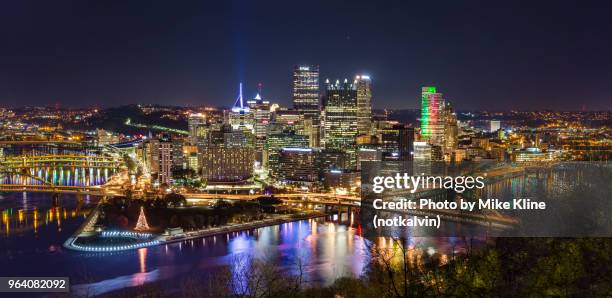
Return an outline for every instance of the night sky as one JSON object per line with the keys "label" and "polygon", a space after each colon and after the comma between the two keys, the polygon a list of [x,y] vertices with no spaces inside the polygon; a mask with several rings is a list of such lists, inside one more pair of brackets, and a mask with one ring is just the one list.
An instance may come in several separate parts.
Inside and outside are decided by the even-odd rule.
{"label": "night sky", "polygon": [[237,94],[238,82],[245,82],[245,95],[254,96],[257,83],[263,83],[263,97],[285,104],[290,104],[291,74],[293,65],[303,63],[319,64],[322,78],[351,78],[358,73],[369,74],[374,81],[374,107],[413,108],[419,105],[420,85],[436,85],[458,109],[517,109],[612,110],[612,4],[608,1],[353,1],[195,1],[84,1],[44,1],[8,0],[0,2],[0,106],[51,105],[82,107],[119,105],[129,103],[152,103],[174,105],[231,105]]}

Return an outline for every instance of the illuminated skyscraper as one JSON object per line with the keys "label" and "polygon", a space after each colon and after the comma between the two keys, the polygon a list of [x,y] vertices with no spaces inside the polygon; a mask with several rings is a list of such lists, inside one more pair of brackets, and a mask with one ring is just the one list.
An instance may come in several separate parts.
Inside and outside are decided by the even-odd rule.
{"label": "illuminated skyscraper", "polygon": [[295,66],[293,73],[293,103],[294,109],[307,116],[309,116],[315,120],[317,124],[320,113],[319,102],[319,65],[314,65],[306,66],[302,65],[300,66]]}
{"label": "illuminated skyscraper", "polygon": [[239,88],[239,94],[230,112],[229,117],[229,122],[234,129],[253,130],[253,116],[251,112],[250,108],[244,100],[243,101],[242,83],[240,83]]}
{"label": "illuminated skyscraper", "polygon": [[249,107],[254,119],[254,123],[253,132],[256,137],[261,138],[265,138],[266,134],[267,127],[270,122],[270,101],[262,99],[258,92],[254,99],[247,101]]}
{"label": "illuminated skyscraper", "polygon": [[301,126],[303,133],[301,133],[309,138],[309,146],[312,147],[320,147],[320,136],[321,132],[320,125],[317,125],[313,119],[311,118],[307,118],[302,120],[303,125]]}
{"label": "illuminated skyscraper", "polygon": [[357,106],[358,128],[358,135],[372,135],[372,108],[371,97],[372,99],[371,81],[370,77],[365,75],[357,75],[355,81],[357,92]]}
{"label": "illuminated skyscraper", "polygon": [[202,178],[208,183],[233,183],[245,181],[251,177],[253,173],[254,151],[252,147],[230,147],[221,145],[219,146],[212,146],[206,149],[206,153],[203,157],[202,168]]}
{"label": "illuminated skyscraper", "polygon": [[207,120],[205,116],[201,113],[194,113],[189,116],[188,120],[189,138],[189,142],[194,145],[203,144],[206,140],[208,129]]}
{"label": "illuminated skyscraper", "polygon": [[309,144],[308,138],[306,136],[297,134],[293,131],[288,130],[286,131],[274,132],[268,135],[265,146],[264,155],[264,166],[270,170],[270,174],[274,177],[277,177],[280,169],[279,159],[280,157],[280,151],[284,148],[307,148]]}
{"label": "illuminated skyscraper", "polygon": [[457,117],[455,112],[450,102],[447,102],[445,108],[445,116],[444,139],[445,144],[444,147],[444,153],[450,157],[451,157],[452,153],[457,149],[458,141],[458,132]]}
{"label": "illuminated skyscraper", "polygon": [[301,120],[298,126],[298,133],[303,134],[308,136],[310,140],[310,144],[318,146],[320,141],[321,117],[319,101],[320,94],[319,89],[319,65],[301,65],[294,67],[293,76],[293,88],[292,92],[294,109],[300,114]]}
{"label": "illuminated skyscraper", "polygon": [[317,153],[313,148],[282,148],[279,153],[279,164],[277,176],[277,179],[286,181],[290,181],[300,183],[313,183],[318,180]]}
{"label": "illuminated skyscraper", "polygon": [[444,130],[445,120],[444,116],[445,106],[445,102],[443,98],[442,93],[438,93],[436,87],[422,87],[421,110],[421,138],[434,145],[443,146],[444,144]]}
{"label": "illuminated skyscraper", "polygon": [[262,99],[259,93],[255,97],[255,98],[247,102],[251,112],[253,115],[253,121],[254,123],[253,132],[255,139],[255,151],[256,149],[255,157],[256,161],[260,163],[263,162],[263,151],[266,140],[268,126],[269,126],[271,121],[270,102]]}
{"label": "illuminated skyscraper", "polygon": [[342,84],[337,80],[335,84],[331,84],[326,80],[326,93],[324,99],[324,110],[325,114],[324,125],[324,132],[325,148],[341,150],[345,151],[351,155],[351,159],[356,164],[356,138],[358,133],[357,102],[357,90],[355,84],[345,79]]}
{"label": "illuminated skyscraper", "polygon": [[231,126],[226,124],[221,127],[220,130],[211,130],[208,136],[208,144],[202,155],[201,165],[202,179],[208,183],[213,183],[240,182],[252,177],[255,153],[252,143],[248,138],[253,135],[241,129],[234,130]]}
{"label": "illuminated skyscraper", "polygon": [[142,143],[141,147],[143,152],[141,155],[153,178],[156,178],[156,181],[159,185],[164,184],[171,185],[172,173],[171,171],[173,163],[173,145],[172,141],[168,135],[163,135],[155,139],[149,139]]}

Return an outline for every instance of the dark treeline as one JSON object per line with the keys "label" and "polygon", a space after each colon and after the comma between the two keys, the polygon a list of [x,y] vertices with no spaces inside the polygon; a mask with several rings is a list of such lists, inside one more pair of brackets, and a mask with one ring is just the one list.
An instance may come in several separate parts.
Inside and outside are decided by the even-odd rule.
{"label": "dark treeline", "polygon": [[426,297],[434,296],[455,297],[528,297],[557,296],[610,297],[612,293],[612,239],[606,238],[565,239],[541,238],[498,238],[495,245],[445,260],[436,254],[430,256],[412,249],[404,249],[399,240],[390,248],[380,248],[373,245],[369,246],[371,261],[360,277],[346,277],[338,279],[333,285],[326,287],[313,286],[303,279],[302,273],[307,270],[299,260],[295,260],[294,274],[289,275],[271,262],[263,260],[242,260],[238,257],[234,262],[243,262],[249,266],[232,266],[244,269],[240,273],[224,268],[214,275],[200,276],[195,272],[172,289],[168,289],[167,285],[153,284],[112,293],[106,296],[115,297],[168,297],[172,296],[193,297]]}

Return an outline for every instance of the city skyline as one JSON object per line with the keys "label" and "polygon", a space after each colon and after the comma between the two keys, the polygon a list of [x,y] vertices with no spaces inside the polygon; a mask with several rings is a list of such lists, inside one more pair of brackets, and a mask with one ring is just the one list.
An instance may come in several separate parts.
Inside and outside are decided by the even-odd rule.
{"label": "city skyline", "polygon": [[[0,106],[55,105],[70,107],[115,106],[126,103],[225,106],[233,98],[237,82],[245,83],[245,94],[250,95],[262,82],[264,97],[287,106],[291,104],[291,70],[296,65],[320,65],[320,78],[341,78],[364,74],[373,77],[373,108],[418,108],[420,86],[438,85],[461,110],[535,110],[553,107],[559,110],[609,110],[612,91],[606,84],[610,77],[610,57],[606,54],[611,48],[606,10],[587,3],[578,7],[558,2],[529,3],[527,10],[521,3],[419,4],[352,2],[343,15],[336,16],[346,5],[313,1],[292,7],[285,3],[186,3],[169,7],[161,3],[108,3],[95,5],[67,2],[29,6],[25,3],[5,3],[0,11],[1,33],[12,41],[0,50]],[[303,21],[305,15],[321,20],[311,24]],[[370,7],[376,8],[378,14],[370,14]],[[433,18],[423,11],[436,12]]]}
{"label": "city skyline", "polygon": [[549,1],[338,1],[144,1],[22,0],[0,2],[0,153],[0,269],[0,293],[21,293],[30,297],[63,296],[94,297],[310,297],[605,296],[611,294],[612,243],[611,198],[612,164],[612,74],[611,3]]}

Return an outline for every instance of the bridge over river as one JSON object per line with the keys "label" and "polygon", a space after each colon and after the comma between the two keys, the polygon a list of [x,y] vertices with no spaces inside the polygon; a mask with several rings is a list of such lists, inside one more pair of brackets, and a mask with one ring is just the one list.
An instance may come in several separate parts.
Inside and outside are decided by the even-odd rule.
{"label": "bridge over river", "polygon": [[116,156],[110,155],[68,154],[37,154],[35,155],[7,156],[0,157],[0,191],[17,191],[40,192],[102,194],[103,190],[100,186],[108,182],[112,176],[118,172],[122,165],[122,160]]}

